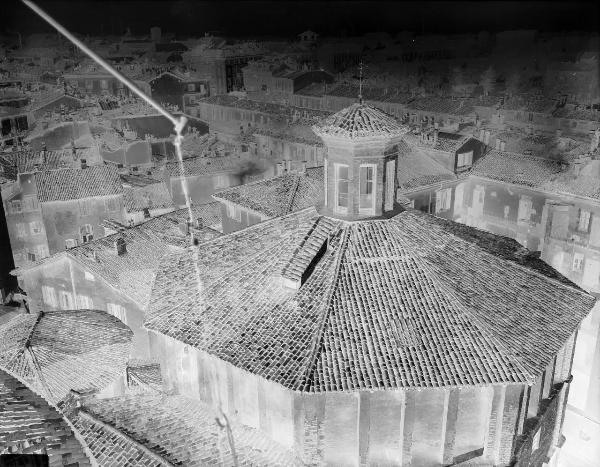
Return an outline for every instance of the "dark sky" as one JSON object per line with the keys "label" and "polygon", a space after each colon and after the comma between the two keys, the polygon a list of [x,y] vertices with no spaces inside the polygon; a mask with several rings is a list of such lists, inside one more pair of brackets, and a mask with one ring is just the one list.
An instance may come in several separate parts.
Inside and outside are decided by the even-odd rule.
{"label": "dark sky", "polygon": [[[503,2],[474,1],[470,2],[388,2],[366,1],[360,2],[276,1],[272,2],[238,1],[114,1],[110,0],[94,1],[59,1],[37,0],[38,4],[67,27],[77,32],[93,34],[106,33],[120,33],[128,25],[134,34],[148,33],[150,26],[159,25],[165,31],[178,32],[184,35],[201,35],[206,31],[218,31],[235,36],[281,36],[292,37],[306,29],[312,29],[323,35],[358,34],[375,31],[397,32],[401,30],[430,33],[476,32],[486,30],[491,32],[512,29],[536,29],[544,31],[583,30],[598,30],[600,12],[596,2],[566,1],[542,2],[523,1]],[[1,29],[24,33],[44,30],[45,26],[29,9],[16,0],[0,0],[3,4]]]}

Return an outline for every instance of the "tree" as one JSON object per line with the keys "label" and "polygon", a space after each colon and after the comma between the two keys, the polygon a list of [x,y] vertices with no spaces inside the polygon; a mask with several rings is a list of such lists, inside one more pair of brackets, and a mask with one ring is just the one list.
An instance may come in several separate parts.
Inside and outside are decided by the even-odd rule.
{"label": "tree", "polygon": [[484,92],[486,96],[490,94],[494,90],[496,81],[496,75],[495,71],[492,66],[488,67],[482,74],[480,83],[483,88]]}

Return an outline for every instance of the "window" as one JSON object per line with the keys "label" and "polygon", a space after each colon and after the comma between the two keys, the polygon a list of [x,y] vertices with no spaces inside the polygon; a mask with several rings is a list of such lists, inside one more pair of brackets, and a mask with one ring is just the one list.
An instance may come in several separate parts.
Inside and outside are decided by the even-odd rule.
{"label": "window", "polygon": [[470,167],[472,165],[473,151],[471,151],[466,153],[458,154],[457,167],[458,168]]}
{"label": "window", "polygon": [[27,249],[26,250],[27,260],[31,262],[35,262],[36,261],[36,257],[35,253],[32,252]]}
{"label": "window", "polygon": [[22,208],[21,201],[19,200],[15,200],[14,202],[13,200],[11,204],[12,208],[12,213],[13,213],[17,214],[22,212]]}
{"label": "window", "polygon": [[385,210],[388,211],[394,208],[395,193],[395,160],[390,160],[386,162],[386,182],[385,205]]}
{"label": "window", "polygon": [[36,197],[32,195],[28,195],[23,197],[23,211],[28,212],[28,211],[32,211],[38,209],[38,202]]}
{"label": "window", "polygon": [[149,219],[151,216],[149,209],[150,208],[143,208],[143,215],[145,219]]}
{"label": "window", "polygon": [[93,88],[93,81],[91,80],[86,80],[85,82],[85,86],[87,90],[92,90]]}
{"label": "window", "polygon": [[336,182],[335,186],[336,188],[336,199],[335,210],[342,213],[347,213],[348,208],[349,186],[349,168],[347,165],[335,164],[335,168]]}
{"label": "window", "polygon": [[77,295],[77,308],[80,309],[93,309],[93,301],[92,301],[91,297],[84,295]]}
{"label": "window", "polygon": [[578,230],[583,232],[587,232],[589,229],[591,213],[588,211],[584,210],[580,210],[580,213],[578,226]]}
{"label": "window", "polygon": [[89,224],[85,224],[84,226],[80,227],[80,235],[81,233],[83,243],[86,243],[93,240],[93,229],[91,225]]}
{"label": "window", "polygon": [[34,221],[29,223],[30,230],[32,235],[41,234],[43,231],[43,225],[41,221]]}
{"label": "window", "polygon": [[241,210],[239,207],[232,204],[228,204],[227,206],[228,212],[228,217],[239,222],[241,222]]}
{"label": "window", "polygon": [[57,301],[55,289],[49,286],[42,286],[42,292],[43,302],[47,305],[51,307],[56,307],[58,302]]}
{"label": "window", "polygon": [[105,199],[105,206],[106,210],[110,212],[114,212],[119,210],[119,204],[117,199],[115,198],[107,198],[109,199]]}
{"label": "window", "polygon": [[375,209],[375,189],[376,165],[361,165],[359,173],[359,183],[360,187],[359,196],[359,211],[362,213],[374,213]]}
{"label": "window", "polygon": [[107,309],[108,313],[114,316],[126,324],[126,322],[125,309],[121,306],[117,304],[109,303],[107,305]]}
{"label": "window", "polygon": [[228,181],[228,176],[226,175],[218,175],[214,180],[215,185],[215,189],[225,188],[229,186]]}
{"label": "window", "polygon": [[195,92],[196,90],[195,84],[193,83],[191,83],[187,85],[187,91],[190,92]]}
{"label": "window", "polygon": [[86,200],[79,200],[80,215],[83,216],[87,216],[91,215],[93,207],[93,203],[92,200],[88,199]]}
{"label": "window", "polygon": [[436,200],[435,209],[436,213],[437,213],[449,210],[451,206],[451,188],[436,191]]}
{"label": "window", "polygon": [[583,269],[584,255],[581,253],[575,253],[574,255],[572,269],[574,271],[582,271]]}
{"label": "window", "polygon": [[59,291],[59,300],[60,308],[64,310],[67,310],[74,309],[73,297],[71,293],[64,291]]}
{"label": "window", "polygon": [[36,248],[36,258],[40,259],[45,258],[49,256],[49,250],[47,246],[48,245],[41,245]]}
{"label": "window", "polygon": [[107,90],[108,88],[108,81],[106,80],[101,80],[100,82],[100,86],[102,90]]}
{"label": "window", "polygon": [[16,232],[17,238],[25,238],[27,235],[27,228],[26,224],[22,223],[16,223]]}
{"label": "window", "polygon": [[77,246],[77,241],[74,239],[66,239],[65,241],[65,245],[66,249],[68,249],[73,248]]}

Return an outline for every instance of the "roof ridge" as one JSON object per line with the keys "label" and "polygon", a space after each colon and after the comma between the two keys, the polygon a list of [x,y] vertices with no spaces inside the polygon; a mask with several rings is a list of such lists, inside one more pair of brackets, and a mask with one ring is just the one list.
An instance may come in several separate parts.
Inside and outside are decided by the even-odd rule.
{"label": "roof ridge", "polygon": [[312,340],[312,346],[307,359],[308,363],[302,379],[298,382],[302,385],[300,390],[304,392],[309,392],[310,388],[314,385],[314,377],[325,334],[326,327],[331,311],[331,301],[339,283],[341,266],[347,252],[347,248],[350,234],[350,229],[341,227],[338,227],[341,234],[338,246],[332,254],[338,253],[335,262],[334,271],[332,275],[334,279],[329,286],[323,301],[323,307],[322,316],[316,332]]}
{"label": "roof ridge", "polygon": [[[536,377],[530,373],[518,357],[508,348],[502,343],[497,340],[496,337],[485,328],[480,321],[471,311],[471,307],[463,304],[450,287],[446,285],[445,281],[440,279],[438,275],[420,255],[412,255],[412,259],[417,262],[422,269],[427,272],[428,277],[440,288],[446,298],[455,306],[460,310],[464,310],[466,315],[476,324],[477,329],[493,343],[499,350],[503,351],[505,356],[509,358],[512,363],[525,375],[533,382]],[[397,222],[394,225],[399,234],[400,241],[405,242],[402,238],[402,231]]]}
{"label": "roof ridge", "polygon": [[294,174],[295,176],[294,185],[292,189],[290,192],[286,209],[283,213],[287,214],[291,213],[292,207],[299,187],[302,174]]}

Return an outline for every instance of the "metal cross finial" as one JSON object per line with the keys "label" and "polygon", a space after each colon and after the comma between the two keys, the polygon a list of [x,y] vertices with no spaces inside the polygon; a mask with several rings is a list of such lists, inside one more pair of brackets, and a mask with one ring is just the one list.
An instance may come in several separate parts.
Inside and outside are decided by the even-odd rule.
{"label": "metal cross finial", "polygon": [[359,93],[358,97],[359,99],[359,103],[361,104],[363,103],[362,96],[362,80],[363,64],[362,59],[359,64]]}

